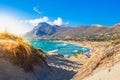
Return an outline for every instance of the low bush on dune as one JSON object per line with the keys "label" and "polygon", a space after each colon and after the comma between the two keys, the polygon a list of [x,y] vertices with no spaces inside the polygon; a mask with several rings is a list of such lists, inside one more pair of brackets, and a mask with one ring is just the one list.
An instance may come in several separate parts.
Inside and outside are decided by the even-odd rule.
{"label": "low bush on dune", "polygon": [[0,58],[2,58],[8,60],[13,64],[18,66],[24,69],[24,71],[29,72],[34,70],[34,66],[37,65],[47,65],[46,61],[45,63],[45,58],[47,58],[46,54],[42,51],[40,49],[36,49],[31,45],[24,41],[21,37],[15,36],[9,33],[5,32],[6,33],[0,33],[0,51],[3,53],[0,53]]}
{"label": "low bush on dune", "polygon": [[84,53],[82,52],[78,52],[72,56],[75,56],[76,58],[80,55],[84,55]]}

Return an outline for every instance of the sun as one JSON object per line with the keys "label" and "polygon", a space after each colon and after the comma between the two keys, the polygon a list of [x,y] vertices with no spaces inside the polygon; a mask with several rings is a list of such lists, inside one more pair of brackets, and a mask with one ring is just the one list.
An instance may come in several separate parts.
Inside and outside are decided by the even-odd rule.
{"label": "sun", "polygon": [[3,32],[6,28],[7,32],[9,32],[13,34],[22,34],[26,32],[26,29],[24,25],[19,22],[19,20],[11,15],[10,15],[2,14],[4,15],[0,15],[0,32]]}

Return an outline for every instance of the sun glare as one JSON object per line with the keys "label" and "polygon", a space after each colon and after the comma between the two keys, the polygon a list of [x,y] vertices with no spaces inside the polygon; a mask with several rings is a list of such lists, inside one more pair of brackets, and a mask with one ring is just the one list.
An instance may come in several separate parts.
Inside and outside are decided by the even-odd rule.
{"label": "sun glare", "polygon": [[2,32],[6,30],[8,31],[6,32],[9,32],[13,34],[22,34],[26,32],[26,29],[24,25],[19,22],[20,21],[16,19],[18,18],[15,18],[9,15],[10,16],[6,15],[0,15],[0,32]]}

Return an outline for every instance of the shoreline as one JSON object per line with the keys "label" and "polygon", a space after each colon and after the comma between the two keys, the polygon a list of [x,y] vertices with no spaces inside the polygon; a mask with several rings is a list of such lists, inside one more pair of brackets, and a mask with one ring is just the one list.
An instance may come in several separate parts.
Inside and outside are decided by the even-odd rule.
{"label": "shoreline", "polygon": [[69,42],[70,44],[74,44],[80,46],[90,49],[90,52],[88,53],[92,54],[99,50],[100,51],[102,47],[103,46],[109,42],[98,42],[94,41],[96,42],[86,41],[61,41],[63,40],[57,42]]}
{"label": "shoreline", "polygon": [[[76,46],[76,48],[73,49],[73,50],[76,50],[76,52],[73,53],[73,51],[71,51],[72,53],[68,54],[69,53],[69,51],[65,51],[66,52],[66,54],[63,53],[60,53],[61,51],[59,52],[59,48],[54,48],[53,50],[50,51],[45,51],[46,53],[50,53],[50,54],[53,53],[54,56],[54,52],[56,56],[57,51],[56,50],[58,50],[58,54],[63,55],[64,57],[69,57],[69,56],[72,56],[75,55],[76,53],[78,53],[78,52],[83,52],[84,54],[87,54],[91,52],[91,48],[84,46],[78,44],[78,43],[75,43],[75,40],[74,43],[73,42],[68,42],[68,41],[48,41],[48,42],[55,42],[55,43],[60,42],[61,44],[65,44],[66,45],[66,44],[69,44],[73,46]],[[41,41],[41,40],[38,40],[38,41]],[[63,47],[63,49],[66,47]],[[77,49],[77,47],[79,48]],[[62,48],[62,46],[61,47]],[[30,43],[31,44],[31,43]],[[51,45],[52,46],[52,45]],[[57,46],[57,45],[56,45]],[[64,45],[63,45],[64,46]],[[43,49],[44,50],[44,49]],[[70,49],[69,50],[70,50]]]}
{"label": "shoreline", "polygon": [[[71,41],[71,40],[70,41],[65,41],[65,40],[58,40],[58,41],[56,40],[56,41],[52,41],[52,42],[65,42],[65,43],[69,43],[70,44],[76,45],[81,47],[89,49],[89,51],[86,54],[90,53],[89,54],[92,54],[95,53],[96,51],[100,51],[102,49],[102,46],[104,46],[105,44],[109,42],[96,42],[96,41],[95,42],[92,42],[92,41],[74,41],[74,40]],[[67,55],[68,57],[73,55],[69,55],[69,54]],[[66,57],[66,55],[64,55]],[[60,54],[60,53],[57,53]],[[49,40],[48,40],[49,41]],[[51,40],[50,41],[51,41]],[[62,54],[61,54],[62,55]]]}

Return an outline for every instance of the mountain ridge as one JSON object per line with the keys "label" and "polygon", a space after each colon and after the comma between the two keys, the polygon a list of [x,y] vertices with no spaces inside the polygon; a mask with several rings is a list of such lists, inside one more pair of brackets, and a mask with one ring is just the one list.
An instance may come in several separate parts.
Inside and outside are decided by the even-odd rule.
{"label": "mountain ridge", "polygon": [[33,37],[50,37],[54,38],[52,37],[64,38],[68,36],[70,36],[72,38],[83,36],[99,35],[103,34],[118,33],[120,32],[120,27],[119,23],[113,26],[109,26],[109,27],[99,25],[87,26],[70,27],[65,26],[51,25],[45,22],[41,22],[43,23],[40,23],[36,26],[30,31],[27,33],[26,32],[26,36]]}

